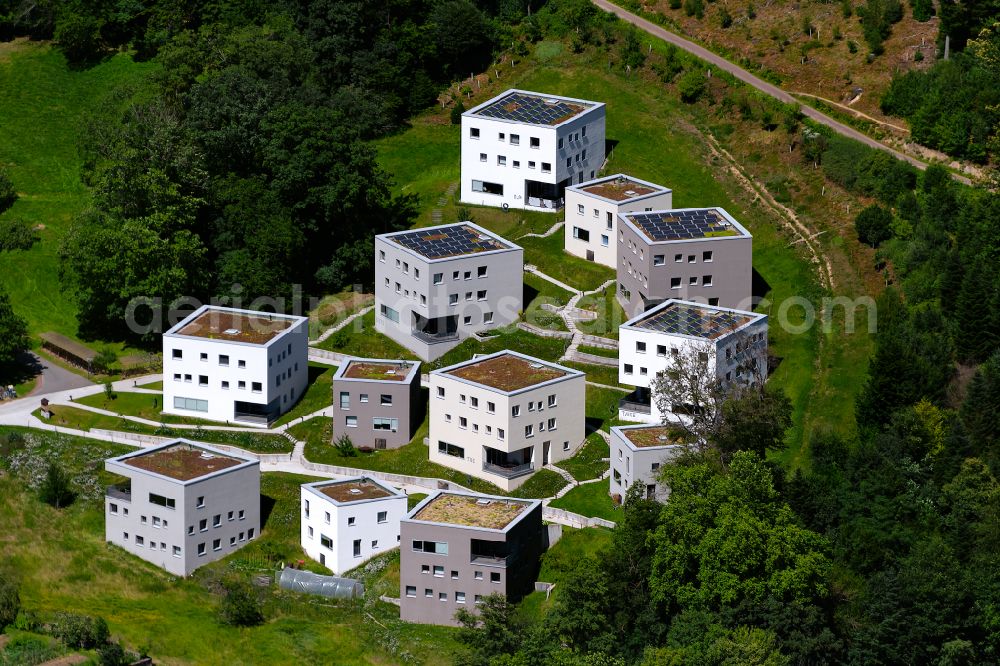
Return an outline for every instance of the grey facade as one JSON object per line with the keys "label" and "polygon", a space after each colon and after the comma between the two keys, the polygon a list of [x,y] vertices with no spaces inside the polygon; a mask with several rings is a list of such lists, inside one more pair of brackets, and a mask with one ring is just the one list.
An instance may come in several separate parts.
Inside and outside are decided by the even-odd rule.
{"label": "grey facade", "polygon": [[[394,449],[409,443],[417,426],[422,422],[425,402],[421,395],[420,363],[411,361],[350,358],[339,367],[332,380],[333,400],[333,442],[346,434],[356,447],[370,447],[376,449]],[[373,378],[380,373],[383,378]]]}
{"label": "grey facade", "polygon": [[[400,522],[400,618],[411,622],[456,626],[455,614],[461,607],[475,613],[477,601],[493,593],[499,593],[516,602],[532,591],[545,541],[541,502],[537,500],[514,500],[504,497],[480,496],[454,492],[439,492],[420,503]],[[502,502],[524,506],[519,515],[503,528],[496,529],[460,524],[428,521],[420,518],[422,511],[440,498],[449,496],[469,498],[473,501]],[[446,552],[427,552],[427,542],[437,546],[431,550],[442,550]]]}
{"label": "grey facade", "polygon": [[[259,461],[184,440],[176,440],[159,446],[141,450],[107,460],[104,465],[107,471],[127,478],[128,482],[107,488],[105,500],[106,540],[175,575],[187,576],[200,566],[227,556],[258,536],[260,531],[260,474]],[[181,474],[163,473],[140,467],[153,456],[169,455],[177,448],[192,451],[206,462],[225,463],[226,467],[190,478],[178,478]]]}
{"label": "grey facade", "polygon": [[[722,208],[713,208],[620,214],[618,221],[618,260],[617,264],[618,298],[628,317],[633,317],[669,299],[677,299],[736,309],[750,309],[752,293],[752,235]],[[651,235],[636,223],[637,216],[656,215],[668,218],[675,213],[680,214],[700,211],[715,212],[727,227],[724,235],[668,239],[673,234]]]}
{"label": "grey facade", "polygon": [[[375,313],[376,329],[410,350],[425,362],[436,359],[476,332],[511,324],[518,319],[523,308],[523,249],[470,222],[454,224],[375,236]],[[449,245],[456,238],[468,239],[471,235],[475,242],[463,245]],[[415,243],[407,245],[401,242],[419,236]]]}
{"label": "grey facade", "polygon": [[659,478],[661,465],[669,463],[687,450],[687,445],[676,441],[677,437],[674,429],[660,425],[633,425],[611,427],[609,493],[617,502],[621,502],[630,488],[635,484],[641,484],[643,497],[663,502],[668,499],[670,490]]}

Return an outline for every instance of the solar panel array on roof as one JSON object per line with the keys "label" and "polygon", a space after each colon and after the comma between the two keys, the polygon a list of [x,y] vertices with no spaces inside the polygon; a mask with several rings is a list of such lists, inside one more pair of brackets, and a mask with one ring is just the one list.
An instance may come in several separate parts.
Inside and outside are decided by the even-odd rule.
{"label": "solar panel array on roof", "polygon": [[520,93],[511,93],[476,113],[480,116],[540,125],[556,125],[577,115],[586,109],[590,105]]}
{"label": "solar panel array on roof", "polygon": [[638,213],[629,214],[628,218],[647,236],[654,242],[723,236],[732,236],[741,235],[740,231],[732,224],[715,208]]}
{"label": "solar panel array on roof", "polygon": [[636,323],[636,327],[663,333],[685,335],[710,339],[714,339],[749,322],[750,318],[744,315],[688,305],[674,303]]}
{"label": "solar panel array on roof", "polygon": [[403,246],[415,251],[425,257],[431,259],[463,255],[510,248],[507,244],[468,225],[459,224],[447,227],[417,230],[392,236],[391,239]]}

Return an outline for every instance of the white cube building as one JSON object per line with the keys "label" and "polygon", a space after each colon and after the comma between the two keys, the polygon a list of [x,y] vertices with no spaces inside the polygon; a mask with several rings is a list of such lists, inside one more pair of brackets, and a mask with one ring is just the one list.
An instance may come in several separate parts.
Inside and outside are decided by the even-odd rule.
{"label": "white cube building", "polygon": [[581,372],[508,350],[477,358],[434,371],[430,375],[430,460],[492,483],[505,490],[514,490],[540,468],[571,456],[585,439],[585,375]]}
{"label": "white cube building", "polygon": [[105,498],[106,540],[175,575],[187,576],[200,566],[227,556],[258,536],[260,529],[260,469],[258,460],[226,452],[210,446],[180,439],[106,460],[105,469],[128,480],[107,488]]}
{"label": "white cube building", "polygon": [[670,462],[689,450],[687,434],[678,428],[660,425],[631,425],[612,427],[610,441],[610,464],[609,493],[618,503],[625,499],[627,491],[635,484],[640,484],[643,498],[664,502],[668,499],[670,489],[658,479],[661,465]]}
{"label": "white cube building", "polygon": [[315,482],[301,485],[301,546],[308,556],[338,574],[353,569],[373,557],[399,546],[400,520],[408,513],[407,496],[391,486],[366,476],[340,480]]}
{"label": "white cube building", "polygon": [[618,254],[616,244],[619,213],[660,210],[672,208],[672,190],[664,187],[623,174],[615,174],[568,187],[565,191],[565,250],[570,254],[614,268],[617,267]]}
{"label": "white cube building", "polygon": [[471,222],[451,224],[379,235],[375,237],[375,283],[376,329],[410,350],[422,360],[433,361],[476,332],[511,324],[519,318],[523,305],[523,249]]}
{"label": "white cube building", "polygon": [[163,411],[169,414],[264,427],[288,410],[303,396],[308,384],[308,319],[304,317],[204,305],[163,334]]}
{"label": "white cube building", "polygon": [[467,203],[507,208],[520,208],[553,212],[563,207],[564,190],[567,186],[595,178],[605,159],[605,107],[603,103],[512,89],[464,113],[462,117],[461,200]]}
{"label": "white cube building", "polygon": [[764,380],[767,373],[767,315],[678,300],[670,300],[622,324],[619,329],[619,381],[623,384],[635,386],[635,390],[619,402],[619,418],[625,421],[649,423],[667,423],[682,418],[670,412],[662,414],[650,389],[657,374],[670,368],[674,358],[682,355],[707,354],[708,370],[724,385]]}

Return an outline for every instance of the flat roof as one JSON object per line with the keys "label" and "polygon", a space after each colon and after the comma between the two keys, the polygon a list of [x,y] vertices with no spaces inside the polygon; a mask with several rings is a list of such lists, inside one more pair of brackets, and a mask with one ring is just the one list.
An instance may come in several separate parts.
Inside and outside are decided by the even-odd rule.
{"label": "flat roof", "polygon": [[628,327],[670,334],[675,334],[704,339],[716,339],[727,333],[734,331],[752,322],[762,319],[765,315],[737,310],[704,305],[687,301],[669,300],[625,323],[622,327]]}
{"label": "flat roof", "polygon": [[376,499],[394,496],[390,491],[378,484],[366,478],[341,481],[336,481],[326,484],[314,486],[318,492],[340,503],[347,503],[356,501]]}
{"label": "flat roof", "polygon": [[618,432],[637,448],[646,448],[665,447],[688,444],[690,438],[686,432],[678,427],[659,425],[636,427],[623,427],[617,428]]}
{"label": "flat roof", "polygon": [[506,392],[516,391],[532,386],[579,373],[573,370],[549,363],[542,360],[508,351],[502,351],[495,354],[475,359],[441,370],[442,374],[449,374],[485,386]]}
{"label": "flat roof", "polygon": [[515,246],[477,226],[466,221],[455,224],[400,232],[385,236],[390,240],[411,250],[428,259],[436,259],[460,256],[498,250],[513,249]]}
{"label": "flat roof", "polygon": [[181,481],[187,481],[209,475],[222,470],[238,466],[249,460],[224,454],[216,449],[212,449],[184,441],[177,441],[164,446],[144,451],[119,460],[122,464],[155,473]]}
{"label": "flat roof", "polygon": [[746,236],[750,235],[720,207],[641,212],[632,212],[620,214],[652,242]]}
{"label": "flat roof", "polygon": [[414,515],[409,517],[413,520],[440,523],[479,528],[503,530],[533,506],[532,502],[507,498],[468,495],[442,492],[424,503]]}
{"label": "flat roof", "polygon": [[340,374],[343,378],[398,382],[406,380],[417,363],[403,360],[395,361],[360,359],[349,359]]}
{"label": "flat roof", "polygon": [[204,306],[194,312],[168,331],[168,335],[183,336],[258,345],[265,345],[305,317],[210,306]]}
{"label": "flat roof", "polygon": [[572,119],[583,113],[600,105],[601,103],[521,90],[510,90],[469,111],[469,115],[517,122],[527,124],[547,126],[555,126]]}
{"label": "flat roof", "polygon": [[654,194],[670,192],[668,188],[630,177],[624,174],[617,174],[583,183],[570,188],[609,200],[619,202],[637,199]]}

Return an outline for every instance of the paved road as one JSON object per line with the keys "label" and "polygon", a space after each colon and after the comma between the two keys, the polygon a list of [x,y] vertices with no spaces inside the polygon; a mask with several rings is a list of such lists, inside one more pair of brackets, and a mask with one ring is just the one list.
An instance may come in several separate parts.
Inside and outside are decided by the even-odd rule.
{"label": "paved road", "polygon": [[[923,170],[928,166],[925,162],[900,152],[830,117],[811,107],[802,104],[794,97],[780,88],[757,77],[744,69],[699,45],[661,27],[606,0],[591,0],[595,5],[602,9],[613,13],[623,20],[654,36],[674,45],[723,70],[749,85],[777,99],[782,102],[798,106],[804,115],[846,137],[853,139],[869,146],[889,153],[898,159],[905,160],[917,168]],[[954,179],[970,186],[972,180],[957,174],[952,174]]]}
{"label": "paved road", "polygon": [[54,393],[93,385],[93,382],[35,354],[30,354],[43,372],[32,394],[49,393]]}

